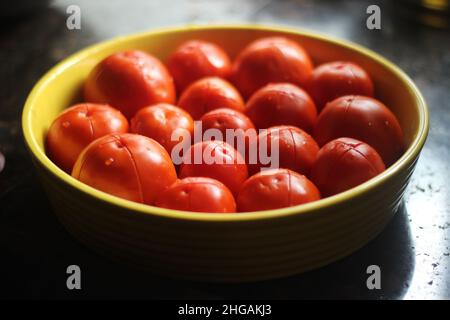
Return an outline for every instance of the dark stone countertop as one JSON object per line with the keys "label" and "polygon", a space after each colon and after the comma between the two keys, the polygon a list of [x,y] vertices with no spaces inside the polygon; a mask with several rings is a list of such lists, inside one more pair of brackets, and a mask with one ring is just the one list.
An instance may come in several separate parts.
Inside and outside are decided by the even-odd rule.
{"label": "dark stone countertop", "polygon": [[[0,40],[0,150],[6,157],[5,169],[0,175],[0,248],[2,256],[0,297],[11,298],[282,298],[435,299],[450,298],[450,190],[448,182],[450,177],[450,30],[438,29],[416,23],[412,14],[403,3],[396,8],[383,1],[220,0],[154,1],[61,0],[53,2],[48,7],[14,20],[1,19]],[[423,93],[428,103],[431,117],[429,138],[419,161],[400,211],[379,237],[351,256],[319,270],[279,280],[237,285],[215,285],[166,279],[117,266],[80,245],[68,235],[52,214],[48,201],[36,178],[21,135],[20,117],[23,104],[32,86],[50,67],[70,54],[90,44],[115,36],[162,26],[218,22],[244,22],[276,24],[303,27],[354,41],[372,49],[396,63],[411,76]],[[66,290],[66,267],[71,264],[81,265],[83,289],[77,292]],[[371,31],[365,27],[366,9],[369,4],[378,4],[382,11],[382,29]],[[80,5],[82,15],[82,30],[69,31],[66,27],[66,8],[72,4]],[[366,267],[372,264],[380,265],[382,274],[382,289],[369,291],[366,286]]]}

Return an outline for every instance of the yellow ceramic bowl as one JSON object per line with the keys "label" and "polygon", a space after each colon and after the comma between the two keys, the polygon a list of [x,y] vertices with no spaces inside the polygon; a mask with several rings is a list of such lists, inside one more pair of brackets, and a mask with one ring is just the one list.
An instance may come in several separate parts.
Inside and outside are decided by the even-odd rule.
{"label": "yellow ceramic bowl", "polygon": [[[153,272],[189,279],[226,282],[249,281],[281,277],[320,267],[350,254],[364,245],[379,233],[396,212],[428,132],[428,115],[425,102],[415,85],[400,69],[375,53],[352,43],[305,31],[273,27],[238,25],[240,26],[185,27],[153,31],[119,38],[92,46],[69,57],[50,70],[36,85],[27,99],[23,113],[23,128],[25,139],[38,173],[60,221],[72,235],[87,246],[118,261],[144,268]],[[61,170],[46,157],[44,147],[45,135],[51,123],[62,110],[81,99],[80,94],[83,82],[94,65],[109,54],[126,49],[142,49],[164,60],[173,49],[183,41],[196,38],[213,41],[225,48],[232,57],[249,42],[258,38],[282,34],[299,42],[307,49],[316,64],[334,60],[347,60],[356,62],[367,70],[375,82],[377,97],[389,106],[398,118],[403,129],[408,149],[399,160],[380,175],[365,183],[344,193],[305,205],[263,212],[236,214],[204,214],[174,211],[135,203],[96,190],[76,180]]]}

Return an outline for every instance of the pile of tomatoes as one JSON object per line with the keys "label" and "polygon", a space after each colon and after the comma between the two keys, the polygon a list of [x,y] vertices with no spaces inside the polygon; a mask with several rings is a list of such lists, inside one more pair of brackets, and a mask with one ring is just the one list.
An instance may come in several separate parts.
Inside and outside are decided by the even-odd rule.
{"label": "pile of tomatoes", "polygon": [[[84,85],[84,103],[74,105],[62,112],[49,128],[46,143],[47,154],[56,165],[77,179],[97,189],[129,200],[156,206],[186,211],[224,213],[267,210],[303,204],[336,194],[356,186],[379,174],[400,157],[403,151],[403,136],[398,120],[388,107],[374,98],[374,85],[368,73],[355,63],[342,61],[330,62],[315,67],[307,52],[299,43],[284,37],[267,37],[248,44],[232,62],[227,53],[217,45],[203,40],[192,40],[182,43],[164,63],[149,53],[133,50],[114,53],[103,60],[92,70]],[[194,135],[195,121],[201,121],[202,130],[215,129],[225,134],[227,129],[260,130],[256,136],[245,139],[244,151],[265,144],[270,153],[278,151],[278,168],[267,169],[260,158],[252,159],[224,141],[208,138],[194,144],[192,140],[173,139],[173,132],[180,129]],[[187,143],[188,151],[181,154],[181,163],[174,164],[172,155],[180,142]],[[227,160],[222,162],[192,161],[199,153],[201,157],[209,149],[216,159]]]}

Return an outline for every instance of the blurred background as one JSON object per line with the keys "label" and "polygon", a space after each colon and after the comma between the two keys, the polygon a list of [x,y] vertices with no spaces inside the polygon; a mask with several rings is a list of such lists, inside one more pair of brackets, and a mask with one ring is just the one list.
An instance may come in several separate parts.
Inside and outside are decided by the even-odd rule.
{"label": "blurred background", "polygon": [[[0,249],[2,260],[0,267],[0,298],[113,298],[246,299],[250,298],[283,299],[335,298],[350,299],[450,299],[450,171],[450,6],[448,0],[357,1],[317,0],[101,0],[17,0],[0,4]],[[364,45],[391,60],[411,76],[424,95],[430,110],[430,134],[407,192],[404,203],[396,216],[380,236],[355,254],[338,262],[318,270],[279,280],[237,285],[216,285],[167,279],[118,266],[92,252],[72,239],[58,223],[34,174],[22,138],[20,122],[21,111],[27,95],[37,80],[54,64],[85,46],[113,37],[160,27],[177,25],[231,23],[236,22],[281,25],[310,29]],[[82,272],[82,291],[69,291],[66,287],[66,267],[71,264],[80,265]],[[366,286],[366,267],[372,264],[380,265],[382,275],[382,290],[368,290]],[[366,27],[367,7],[374,4],[381,8],[381,30],[370,30]],[[77,5],[81,11],[81,29],[69,30],[66,26],[69,5]]]}

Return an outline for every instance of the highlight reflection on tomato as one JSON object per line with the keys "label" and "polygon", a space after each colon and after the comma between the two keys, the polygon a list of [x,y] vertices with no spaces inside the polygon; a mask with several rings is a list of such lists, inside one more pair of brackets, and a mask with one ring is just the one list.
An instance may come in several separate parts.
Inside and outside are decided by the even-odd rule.
{"label": "highlight reflection on tomato", "polygon": [[243,182],[247,179],[248,175],[247,165],[239,152],[228,144],[222,141],[210,141],[205,141],[199,142],[191,146],[187,152],[183,157],[183,162],[180,167],[179,178],[194,177],[208,177],[218,180],[228,187],[233,194],[237,194]]}
{"label": "highlight reflection on tomato", "polygon": [[320,149],[318,155],[311,172],[311,178],[321,192],[323,196],[330,196],[347,190],[369,180],[385,170],[385,166],[381,158],[375,150],[369,145],[359,140],[348,138],[339,138],[328,143]]}
{"label": "highlight reflection on tomato", "polygon": [[194,120],[199,120],[204,113],[221,108],[228,108],[242,112],[245,110],[244,102],[240,94],[230,83],[223,79],[215,77],[210,77],[208,78],[204,78],[195,82],[186,89],[181,96],[178,102],[178,106],[184,109],[192,116]]}
{"label": "highlight reflection on tomato", "polygon": [[204,177],[189,177],[177,181],[168,188],[160,195],[156,201],[156,205],[160,207],[178,210],[198,212],[223,213],[231,213],[236,212],[236,204],[233,196],[229,189],[223,184],[217,180]]}
{"label": "highlight reflection on tomato", "polygon": [[[256,131],[252,132],[246,130],[256,130],[251,120],[247,116],[240,112],[226,108],[221,108],[208,112],[201,117],[202,127],[203,133],[210,129],[216,129],[220,131],[223,138],[222,140],[232,144],[232,146],[243,154],[248,154],[248,147],[250,139],[247,132],[256,134]],[[232,131],[228,131],[229,137],[231,132],[235,138],[231,141],[227,141],[227,129]]]}
{"label": "highlight reflection on tomato", "polygon": [[77,158],[84,148],[90,143],[96,139],[111,133],[124,133],[128,131],[128,120],[117,110],[108,105],[103,104],[81,103],[73,106],[63,111],[53,122],[49,129],[46,139],[46,152],[50,159],[63,170],[70,173]]}
{"label": "highlight reflection on tomato", "polygon": [[[303,174],[308,175],[316,157],[319,147],[312,137],[304,131],[296,127],[290,126],[276,126],[267,129],[259,134],[256,140],[252,140],[249,147],[250,151],[258,148],[258,161],[255,165],[250,157],[249,169],[251,174],[258,172],[262,168],[271,166],[263,164],[261,160],[260,155],[265,153],[273,158],[277,157],[276,153],[278,150],[278,156],[279,162],[278,167],[288,169]],[[267,153],[259,150],[267,146]],[[275,146],[279,149],[273,148]]]}
{"label": "highlight reflection on tomato", "polygon": [[140,109],[131,121],[131,132],[149,137],[155,140],[163,146],[167,151],[170,154],[174,146],[180,142],[179,140],[173,140],[172,135],[175,130],[186,130],[192,137],[194,128],[194,123],[192,117],[184,110],[175,106],[167,104],[158,104]]}
{"label": "highlight reflection on tomato", "polygon": [[105,136],[94,141],[82,152],[74,166],[72,176],[84,183],[97,189],[128,200],[148,204],[153,204],[156,197],[178,179],[175,168],[166,150],[154,140],[140,135],[132,134],[113,134]]}
{"label": "highlight reflection on tomato", "polygon": [[135,50],[129,50],[120,52],[113,54],[106,58],[97,65],[90,74],[84,86],[84,94],[85,100],[89,102],[107,103],[117,108],[129,119],[141,108],[156,103],[167,103],[174,104],[176,97],[175,88],[172,77],[164,65],[156,58],[144,52]]}
{"label": "highlight reflection on tomato", "polygon": [[300,86],[304,86],[311,74],[313,69],[313,64],[308,54],[301,45],[294,41],[283,37],[268,37],[256,40],[243,49],[238,55],[233,64],[231,77],[232,81],[244,97],[248,98],[257,90],[267,84],[279,82],[288,82]]}
{"label": "highlight reflection on tomato", "polygon": [[258,129],[279,125],[290,125],[298,127],[311,134],[317,119],[317,111],[313,101],[306,91],[292,84],[286,83],[276,83],[267,85],[255,92],[246,103],[246,113],[251,119]]}
{"label": "highlight reflection on tomato", "polygon": [[323,109],[327,102],[329,102],[339,97],[352,94],[352,95],[373,96],[374,92],[374,87],[371,79],[366,71],[355,63],[340,61],[331,62],[323,64],[314,69],[306,87],[313,98],[319,111]]}
{"label": "highlight reflection on tomato", "polygon": [[179,93],[183,92],[185,88],[186,88],[195,81],[205,77],[218,76],[216,77],[227,78],[231,69],[230,59],[224,50],[215,44],[201,40],[189,40],[180,45],[171,55],[168,60],[167,65],[170,72],[174,78]]}
{"label": "highlight reflection on tomato", "polygon": [[327,104],[325,108],[319,116],[316,127],[314,131],[314,136],[318,144],[322,146],[326,143],[334,139],[341,137],[349,137],[357,139],[367,143],[375,149],[383,159],[384,163],[389,166],[393,163],[401,156],[404,146],[402,130],[398,121],[394,114],[381,102],[373,98],[361,96],[355,96],[351,95],[338,98]]}
{"label": "highlight reflection on tomato", "polygon": [[313,183],[304,176],[293,171],[285,169],[271,169],[255,174],[246,181],[242,187],[237,198],[238,212],[244,212],[266,210],[276,209],[298,205],[318,200],[320,199],[320,192]]}

